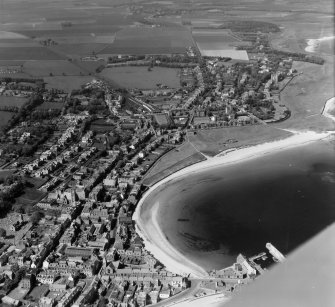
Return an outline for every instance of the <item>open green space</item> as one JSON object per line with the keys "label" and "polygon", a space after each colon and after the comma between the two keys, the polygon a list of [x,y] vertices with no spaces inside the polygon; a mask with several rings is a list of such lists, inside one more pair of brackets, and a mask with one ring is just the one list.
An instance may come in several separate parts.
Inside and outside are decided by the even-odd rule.
{"label": "open green space", "polygon": [[3,60],[59,60],[64,59],[64,57],[52,51],[45,47],[41,47],[37,46],[39,47],[0,47],[0,59]]}
{"label": "open green space", "polygon": [[7,107],[12,107],[10,106],[17,107],[22,107],[27,100],[27,98],[11,96],[2,96],[1,94],[0,99],[0,107],[6,106]]}
{"label": "open green space", "polygon": [[165,85],[171,88],[179,88],[180,86],[179,69],[155,67],[149,72],[147,67],[137,66],[127,66],[121,67],[106,68],[99,74],[102,76],[118,84],[122,87],[127,88],[152,89],[157,88],[157,84]]}
{"label": "open green space", "polygon": [[58,109],[61,110],[64,104],[65,103],[59,102],[44,102],[35,109],[40,110]]}
{"label": "open green space", "polygon": [[256,125],[252,126],[232,127],[203,130],[199,130],[195,132],[189,132],[188,134],[189,140],[198,150],[207,155],[213,156],[225,150],[232,148],[236,148],[256,145],[261,143],[274,141],[276,140],[285,138],[291,135],[291,133],[268,125]]}
{"label": "open green space", "polygon": [[60,76],[64,74],[67,75],[80,75],[80,73],[84,74],[84,70],[82,70],[70,62],[65,60],[40,60],[38,61],[27,61],[23,66],[23,72],[30,75],[34,77],[41,77],[53,75],[56,76]]}
{"label": "open green space", "polygon": [[280,98],[280,103],[286,106],[291,112],[291,117],[283,122],[274,125],[281,128],[321,131],[334,129],[334,122],[330,119],[325,118],[321,115],[325,102],[330,98],[335,96],[334,89],[334,62],[333,58],[329,56],[324,58],[327,62],[321,66],[316,64],[301,62],[294,62],[292,67],[302,74],[294,78],[281,93]]}
{"label": "open green space", "polygon": [[0,127],[1,127],[5,126],[8,122],[14,115],[15,114],[14,112],[0,111]]}
{"label": "open green space", "polygon": [[54,88],[63,90],[66,92],[70,92],[75,89],[80,89],[81,85],[83,85],[93,80],[95,78],[91,76],[53,76],[51,77],[45,77],[44,80],[47,83],[46,86],[49,89]]}
{"label": "open green space", "polygon": [[139,27],[135,28],[125,28],[118,32],[117,32],[115,40],[113,44],[111,44],[100,52],[102,54],[130,54],[134,55],[141,54],[161,54],[180,53],[184,53],[189,46],[193,46],[193,42],[191,34],[187,29],[180,27],[174,27],[170,28],[166,27]]}
{"label": "open green space", "polygon": [[143,184],[147,186],[151,186],[157,182],[181,169],[206,159],[203,155],[196,150],[189,142],[187,142],[176,148],[168,152],[164,155],[152,166],[144,177]]}

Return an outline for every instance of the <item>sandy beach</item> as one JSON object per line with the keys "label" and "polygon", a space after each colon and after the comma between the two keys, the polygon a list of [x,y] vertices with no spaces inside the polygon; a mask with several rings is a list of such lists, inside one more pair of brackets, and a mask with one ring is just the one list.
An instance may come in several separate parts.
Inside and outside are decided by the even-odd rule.
{"label": "sandy beach", "polygon": [[255,146],[232,151],[228,153],[222,153],[212,158],[181,170],[162,180],[150,188],[143,196],[139,202],[133,216],[136,226],[136,230],[143,240],[146,248],[149,251],[162,263],[166,266],[167,270],[184,276],[203,277],[208,273],[200,266],[190,261],[187,257],[182,254],[173,246],[170,243],[162,231],[157,221],[159,202],[154,203],[151,208],[149,213],[143,205],[147,197],[155,190],[172,181],[191,174],[225,165],[230,165],[259,157],[283,150],[300,146],[324,139],[333,134],[333,132],[328,132],[318,133],[311,131],[300,132],[296,131],[289,131],[295,133],[290,137],[277,141],[262,144]]}

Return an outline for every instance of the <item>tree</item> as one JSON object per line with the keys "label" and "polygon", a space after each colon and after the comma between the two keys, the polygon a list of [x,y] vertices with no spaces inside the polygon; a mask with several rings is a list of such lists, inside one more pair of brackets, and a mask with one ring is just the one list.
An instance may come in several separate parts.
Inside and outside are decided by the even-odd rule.
{"label": "tree", "polygon": [[30,220],[32,224],[36,224],[41,220],[44,215],[41,211],[37,211],[35,212],[31,215]]}
{"label": "tree", "polygon": [[0,228],[0,237],[5,238],[6,236],[6,231],[2,228]]}

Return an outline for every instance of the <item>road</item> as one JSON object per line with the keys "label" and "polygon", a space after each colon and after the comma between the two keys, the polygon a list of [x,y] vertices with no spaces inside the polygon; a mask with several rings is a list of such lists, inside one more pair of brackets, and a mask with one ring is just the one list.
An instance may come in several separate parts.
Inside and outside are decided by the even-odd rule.
{"label": "road", "polygon": [[158,307],[163,307],[172,306],[183,301],[185,301],[189,299],[194,298],[194,294],[198,291],[201,283],[201,280],[191,280],[191,287],[184,291],[163,301],[161,301],[156,304],[155,304],[151,306]]}

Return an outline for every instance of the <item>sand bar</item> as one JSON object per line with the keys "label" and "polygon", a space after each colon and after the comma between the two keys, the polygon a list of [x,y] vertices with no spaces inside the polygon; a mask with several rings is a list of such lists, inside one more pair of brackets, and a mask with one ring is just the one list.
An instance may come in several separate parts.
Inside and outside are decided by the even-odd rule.
{"label": "sand bar", "polygon": [[295,134],[287,138],[272,142],[265,143],[251,147],[240,149],[224,154],[220,154],[214,157],[190,166],[179,171],[171,175],[152,186],[143,196],[139,202],[133,216],[136,226],[136,230],[144,242],[145,248],[155,256],[159,261],[165,265],[168,271],[185,276],[198,277],[205,277],[207,274],[205,270],[198,265],[190,261],[173,246],[170,243],[162,232],[157,221],[157,216],[160,202],[156,202],[151,209],[149,218],[144,219],[141,213],[145,212],[144,201],[154,190],[171,181],[191,174],[225,165],[229,165],[259,157],[279,151],[300,146],[323,139],[327,138],[334,134],[334,131],[318,133],[313,131],[289,131]]}

